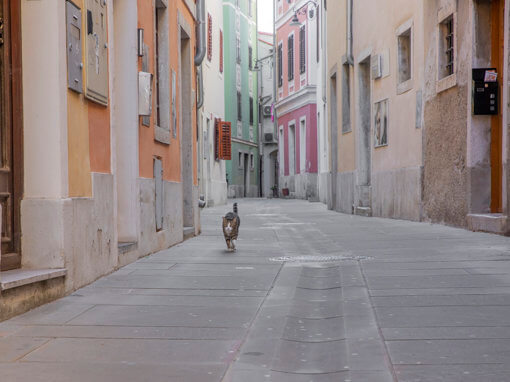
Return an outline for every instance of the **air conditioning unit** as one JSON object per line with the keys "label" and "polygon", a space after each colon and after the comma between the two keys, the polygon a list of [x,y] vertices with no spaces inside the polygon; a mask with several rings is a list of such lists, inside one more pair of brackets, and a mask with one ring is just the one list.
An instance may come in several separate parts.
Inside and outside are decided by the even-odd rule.
{"label": "air conditioning unit", "polygon": [[267,143],[274,143],[273,137],[273,133],[265,133],[264,136],[264,142]]}
{"label": "air conditioning unit", "polygon": [[382,56],[380,55],[373,55],[371,61],[371,65],[372,79],[378,79],[382,77]]}
{"label": "air conditioning unit", "polygon": [[271,115],[272,107],[270,106],[264,106],[263,109],[263,116],[266,117],[270,117]]}

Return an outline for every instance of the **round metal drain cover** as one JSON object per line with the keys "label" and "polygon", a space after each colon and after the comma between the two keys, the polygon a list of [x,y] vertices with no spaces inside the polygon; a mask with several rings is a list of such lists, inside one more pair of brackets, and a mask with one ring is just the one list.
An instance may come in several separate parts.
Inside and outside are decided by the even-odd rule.
{"label": "round metal drain cover", "polygon": [[315,256],[311,255],[304,255],[302,256],[284,256],[271,258],[268,260],[275,262],[324,262],[347,261],[352,261],[369,260],[372,258],[368,256],[351,256],[329,255],[320,256],[322,255]]}

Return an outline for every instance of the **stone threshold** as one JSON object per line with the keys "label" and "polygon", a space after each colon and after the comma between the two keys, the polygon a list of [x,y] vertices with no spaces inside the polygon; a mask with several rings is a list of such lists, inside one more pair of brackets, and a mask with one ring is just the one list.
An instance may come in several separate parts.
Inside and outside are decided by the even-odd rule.
{"label": "stone threshold", "polygon": [[467,217],[468,228],[473,231],[477,231],[500,234],[507,234],[507,221],[508,217],[500,213],[488,213],[486,214],[468,214]]}
{"label": "stone threshold", "polygon": [[18,269],[0,272],[0,291],[2,291],[30,284],[66,276],[67,270],[63,268],[61,269]]}

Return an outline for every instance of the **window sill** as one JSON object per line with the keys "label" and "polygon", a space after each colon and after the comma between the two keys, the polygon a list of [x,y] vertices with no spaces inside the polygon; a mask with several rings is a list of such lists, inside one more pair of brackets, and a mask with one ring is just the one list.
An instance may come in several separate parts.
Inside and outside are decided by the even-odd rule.
{"label": "window sill", "polygon": [[61,277],[65,277],[67,273],[67,269],[17,269],[15,270],[0,272],[0,290],[2,291],[27,285],[43,281],[54,279]]}
{"label": "window sill", "polygon": [[457,84],[456,73],[441,79],[436,82],[436,93],[440,93],[451,88],[456,86]]}
{"label": "window sill", "polygon": [[162,143],[168,145],[170,144],[170,130],[168,129],[163,128],[156,125],[155,128],[155,133],[154,140],[160,143]]}
{"label": "window sill", "polygon": [[414,86],[414,82],[412,78],[408,80],[397,85],[397,95],[400,95],[405,93],[412,89]]}

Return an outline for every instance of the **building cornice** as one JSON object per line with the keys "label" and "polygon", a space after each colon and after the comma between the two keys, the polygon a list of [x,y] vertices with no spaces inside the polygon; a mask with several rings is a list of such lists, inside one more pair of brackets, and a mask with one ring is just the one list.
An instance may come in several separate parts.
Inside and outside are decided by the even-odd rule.
{"label": "building cornice", "polygon": [[242,139],[237,138],[233,137],[232,136],[231,141],[234,142],[258,148],[258,144]]}
{"label": "building cornice", "polygon": [[316,104],[316,99],[317,87],[309,85],[299,90],[297,93],[296,93],[291,96],[287,97],[281,101],[276,104],[276,110],[278,116],[283,115],[300,108],[309,104]]}

